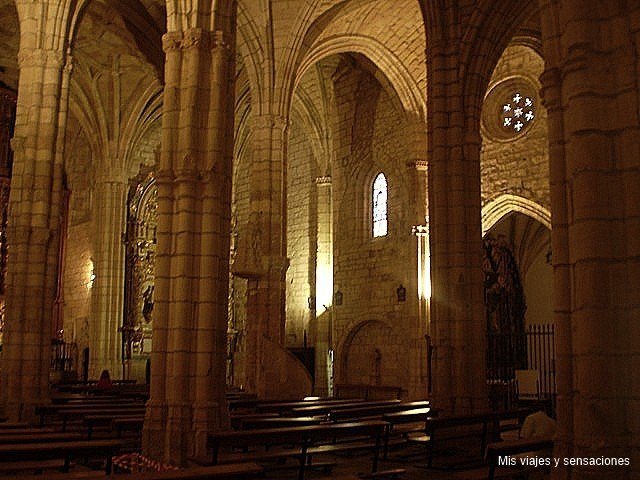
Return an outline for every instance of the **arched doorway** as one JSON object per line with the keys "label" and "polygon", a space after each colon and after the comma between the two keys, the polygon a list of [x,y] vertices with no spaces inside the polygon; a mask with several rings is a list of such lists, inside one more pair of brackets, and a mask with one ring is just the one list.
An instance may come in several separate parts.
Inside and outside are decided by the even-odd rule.
{"label": "arched doorway", "polygon": [[483,267],[485,278],[485,300],[488,342],[487,351],[487,378],[496,403],[511,403],[517,396],[515,381],[518,375],[529,375],[533,384],[525,388],[520,384],[520,397],[525,390],[535,389],[529,394],[539,399],[548,400],[552,407],[555,401],[555,362],[554,331],[552,316],[552,277],[550,231],[547,226],[531,216],[511,210],[487,230],[484,237],[485,253]]}

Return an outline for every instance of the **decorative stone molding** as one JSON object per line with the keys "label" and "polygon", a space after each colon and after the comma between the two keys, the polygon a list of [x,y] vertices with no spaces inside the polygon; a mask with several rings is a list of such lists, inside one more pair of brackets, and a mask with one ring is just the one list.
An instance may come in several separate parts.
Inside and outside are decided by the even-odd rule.
{"label": "decorative stone molding", "polygon": [[429,226],[427,225],[415,225],[413,226],[412,227],[412,234],[416,235],[417,236],[427,236],[429,233]]}
{"label": "decorative stone molding", "polygon": [[483,235],[488,231],[502,218],[510,212],[518,212],[526,215],[536,220],[549,229],[551,229],[551,216],[549,211],[540,205],[526,198],[508,194],[504,194],[488,202],[482,207],[482,225]]}
{"label": "decorative stone molding", "polygon": [[216,50],[223,49],[231,53],[231,43],[225,39],[225,32],[220,30],[216,30],[218,31],[211,32],[210,45],[211,49]]}
{"label": "decorative stone molding", "polygon": [[63,51],[49,50],[38,48],[39,49],[21,50],[18,54],[18,63],[20,70],[21,70],[27,67],[43,67],[49,65],[53,65],[62,67],[64,55]]}
{"label": "decorative stone molding", "polygon": [[168,32],[162,36],[163,50],[167,53],[171,51],[182,50],[188,50],[194,48],[209,48],[215,51],[224,51],[230,54],[232,50],[231,42],[227,40],[225,32],[219,30],[211,32],[201,28],[192,28],[182,32],[178,31]]}
{"label": "decorative stone molding", "polygon": [[163,51],[167,53],[173,51],[180,50],[182,43],[183,36],[182,32],[168,32],[163,35],[162,40]]}
{"label": "decorative stone molding", "polygon": [[326,176],[322,176],[316,177],[315,182],[317,186],[331,186],[332,182],[332,177],[328,175]]}
{"label": "decorative stone molding", "polygon": [[416,160],[407,162],[406,166],[411,169],[414,169],[420,171],[427,171],[428,167],[428,160],[424,160],[420,159],[422,160]]}
{"label": "decorative stone molding", "polygon": [[24,147],[25,143],[25,137],[21,136],[14,136],[14,137],[10,139],[10,144],[11,148],[15,155],[19,156],[23,156],[25,151]]}
{"label": "decorative stone molding", "polygon": [[277,128],[284,131],[288,128],[290,122],[287,117],[275,114],[265,114],[261,115],[252,116],[250,122],[252,130],[253,129]]}
{"label": "decorative stone molding", "polygon": [[200,28],[192,28],[184,32],[181,44],[181,48],[185,50],[196,48],[207,48],[210,42],[211,33]]}
{"label": "decorative stone molding", "polygon": [[174,172],[173,183],[193,183],[201,181],[201,176],[197,169],[193,168],[182,168],[180,169],[175,169]]}
{"label": "decorative stone molding", "polygon": [[95,184],[104,184],[108,183],[119,184],[128,184],[128,178],[125,171],[110,171],[108,172],[101,172],[96,174],[95,179]]}

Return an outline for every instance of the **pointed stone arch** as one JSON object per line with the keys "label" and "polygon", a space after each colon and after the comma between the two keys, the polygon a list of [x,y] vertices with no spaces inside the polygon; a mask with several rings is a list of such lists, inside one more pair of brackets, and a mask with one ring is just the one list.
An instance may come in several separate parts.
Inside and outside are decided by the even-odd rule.
{"label": "pointed stone arch", "polygon": [[536,220],[551,231],[551,214],[548,209],[531,200],[520,196],[509,194],[503,194],[488,202],[482,207],[482,227],[483,235],[488,231],[504,217],[511,212],[520,212]]}

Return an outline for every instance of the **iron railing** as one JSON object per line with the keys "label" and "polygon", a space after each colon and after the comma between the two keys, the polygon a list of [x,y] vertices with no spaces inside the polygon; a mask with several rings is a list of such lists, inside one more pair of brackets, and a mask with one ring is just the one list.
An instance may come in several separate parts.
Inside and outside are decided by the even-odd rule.
{"label": "iron railing", "polygon": [[548,401],[552,412],[555,411],[556,385],[555,344],[554,334],[555,330],[553,324],[528,325],[524,332],[488,333],[487,338],[487,380],[495,400],[503,406],[511,406],[518,400],[518,393],[516,381],[516,370],[536,370],[538,375],[537,399]]}

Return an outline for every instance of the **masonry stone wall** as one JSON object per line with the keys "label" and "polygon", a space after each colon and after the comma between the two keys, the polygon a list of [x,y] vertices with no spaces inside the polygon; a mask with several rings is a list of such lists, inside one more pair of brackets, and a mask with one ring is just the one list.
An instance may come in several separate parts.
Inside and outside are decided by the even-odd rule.
{"label": "masonry stone wall", "polygon": [[69,117],[66,138],[66,149],[68,156],[66,166],[68,186],[71,192],[69,199],[68,228],[65,249],[63,280],[64,311],[63,318],[64,337],[67,342],[75,342],[78,346],[78,351],[89,345],[91,314],[91,275],[93,271],[93,223],[90,218],[93,199],[91,184],[93,178],[92,167],[92,153],[85,133],[80,127],[74,116]]}
{"label": "masonry stone wall", "polygon": [[64,323],[65,339],[76,342],[80,351],[89,344],[89,323],[91,319],[91,292],[92,286],[91,282],[92,264],[91,222],[84,222],[69,226],[66,247],[66,258],[64,274]]}
{"label": "masonry stone wall", "polygon": [[[228,367],[229,381],[236,385],[240,386],[244,380],[244,354],[246,350],[244,332],[247,319],[246,310],[247,280],[235,275],[231,275],[229,293],[230,297],[229,314],[230,328],[233,340],[231,347],[231,353],[233,361]],[[233,187],[231,256],[232,268],[236,257],[235,250],[238,245],[240,232],[249,220],[249,181],[250,155],[245,149],[240,156],[234,160],[234,175]]]}
{"label": "masonry stone wall", "polygon": [[[309,336],[308,324],[314,312],[309,305],[309,298],[314,296],[315,286],[316,238],[316,221],[315,162],[310,144],[301,124],[294,116],[291,123],[288,147],[287,176],[287,257],[291,260],[287,269],[286,312],[286,347],[303,347],[305,334]],[[312,297],[310,306],[315,307]]]}
{"label": "masonry stone wall", "polygon": [[[482,150],[481,156],[482,198],[483,204],[503,194],[510,194],[524,197],[550,209],[549,162],[547,135],[547,114],[541,102],[539,78],[544,68],[544,61],[532,48],[519,45],[512,45],[505,50],[493,73],[483,107]],[[517,91],[522,84],[535,90],[536,117],[530,127],[518,135],[513,135],[508,139],[495,137],[487,126],[487,115],[498,116],[506,95],[492,95],[493,92]],[[509,84],[514,85],[511,90]]]}
{"label": "masonry stone wall", "polygon": [[[406,387],[408,376],[408,357],[410,338],[408,302],[398,302],[396,291],[400,284],[407,285],[414,274],[411,253],[415,243],[405,212],[409,211],[407,196],[406,162],[409,158],[404,120],[398,113],[392,100],[372,76],[355,68],[338,79],[335,86],[338,115],[336,133],[339,138],[335,152],[334,177],[334,290],[343,292],[343,305],[335,305],[333,312],[334,344],[337,348],[335,360],[336,383],[365,380],[373,376],[380,385],[388,382]],[[384,172],[388,183],[388,235],[372,239],[371,202],[373,180],[379,172]],[[376,363],[369,360],[378,356],[378,374],[376,374]]]}

